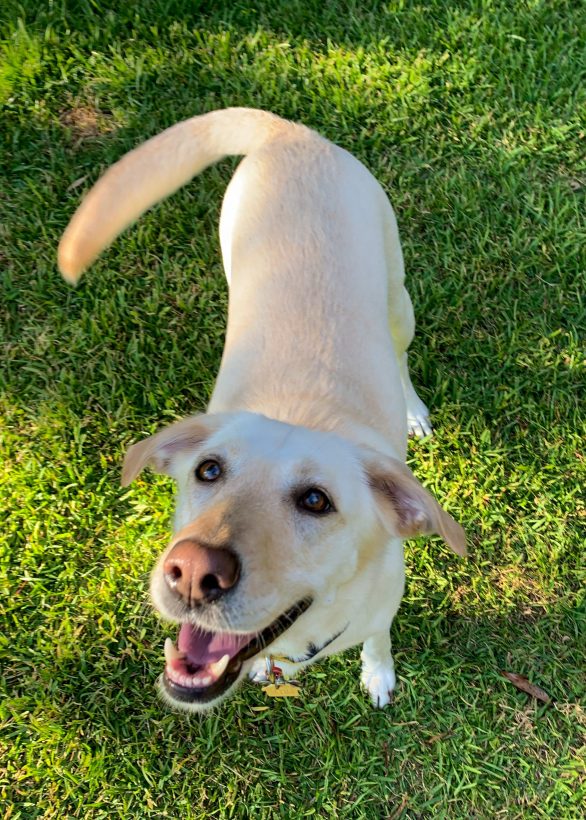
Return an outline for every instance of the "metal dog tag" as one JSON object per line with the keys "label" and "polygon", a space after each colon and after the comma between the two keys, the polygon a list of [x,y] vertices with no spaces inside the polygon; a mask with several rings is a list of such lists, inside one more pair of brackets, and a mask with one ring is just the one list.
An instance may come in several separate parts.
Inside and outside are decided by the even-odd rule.
{"label": "metal dog tag", "polygon": [[269,684],[263,687],[263,692],[270,697],[301,697],[301,689],[297,682],[293,683],[294,682],[285,681],[281,679],[283,681]]}
{"label": "metal dog tag", "polygon": [[301,687],[299,682],[292,680],[286,681],[283,676],[281,668],[275,665],[272,657],[268,656],[265,659],[266,672],[269,683],[263,687],[263,692],[270,697],[299,697],[301,693]]}

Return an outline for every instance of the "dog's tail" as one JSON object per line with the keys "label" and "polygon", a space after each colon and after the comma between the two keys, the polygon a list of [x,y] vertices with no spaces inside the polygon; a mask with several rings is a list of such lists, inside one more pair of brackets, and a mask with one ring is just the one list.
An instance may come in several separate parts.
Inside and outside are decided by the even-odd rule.
{"label": "dog's tail", "polygon": [[71,220],[60,242],[58,253],[58,262],[61,273],[70,283],[75,284],[83,271],[116,236],[150,207],[171,194],[208,166],[229,155],[246,155],[287,132],[309,130],[264,111],[244,108],[227,108],[192,118],[174,125],[127,154],[109,169],[89,192]]}

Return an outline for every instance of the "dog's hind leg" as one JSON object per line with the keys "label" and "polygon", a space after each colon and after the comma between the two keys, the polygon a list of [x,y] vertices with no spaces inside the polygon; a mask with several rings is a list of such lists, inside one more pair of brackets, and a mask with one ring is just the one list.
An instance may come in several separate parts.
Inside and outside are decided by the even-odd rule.
{"label": "dog's hind leg", "polygon": [[407,408],[407,418],[409,434],[421,438],[432,433],[428,409],[416,392],[411,381],[408,366],[407,350],[414,336],[415,324],[414,313],[411,300],[404,284],[404,264],[395,215],[385,195],[384,227],[385,243],[385,253],[388,275],[388,313],[390,330],[399,363],[401,379]]}

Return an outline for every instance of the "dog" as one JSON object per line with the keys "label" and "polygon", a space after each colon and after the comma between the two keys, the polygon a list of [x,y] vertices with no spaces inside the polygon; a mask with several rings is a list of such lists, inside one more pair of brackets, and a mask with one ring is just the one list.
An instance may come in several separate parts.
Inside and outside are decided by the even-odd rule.
{"label": "dog", "polygon": [[430,435],[429,413],[411,385],[406,353],[414,333],[414,313],[404,282],[403,260],[395,215],[381,186],[357,159],[308,128],[260,110],[230,107],[182,121],[144,143],[112,166],[86,196],[63,235],[57,256],[62,275],[71,283],[138,216],[226,155],[244,155],[225,192],[220,221],[220,243],[230,294],[225,349],[208,412],[179,421],[129,448],[122,469],[122,486],[128,486],[146,466],[172,477],[178,486],[173,536],[151,575],[151,598],[162,617],[180,625],[177,644],[167,638],[160,687],[168,703],[192,711],[206,711],[231,694],[245,677],[266,681],[266,659],[277,658],[285,679],[327,655],[361,644],[362,683],[377,708],[389,704],[396,683],[389,631],[404,591],[403,539],[436,532],[460,556],[467,551],[464,531],[422,486],[405,463],[408,435]]}

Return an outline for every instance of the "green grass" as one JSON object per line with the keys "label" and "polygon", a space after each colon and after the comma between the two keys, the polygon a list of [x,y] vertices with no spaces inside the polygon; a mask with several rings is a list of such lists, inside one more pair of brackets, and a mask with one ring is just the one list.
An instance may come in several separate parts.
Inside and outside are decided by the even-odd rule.
{"label": "green grass", "polygon": [[[583,2],[473,0],[405,2],[134,2],[6,0],[2,9],[0,194],[2,486],[0,545],[0,802],[6,818],[466,818],[579,818],[584,805],[584,488],[586,120],[586,12]],[[55,267],[56,244],[84,189],[125,150],[179,119],[226,105],[252,105],[304,122],[356,154],[384,184],[397,210],[418,326],[412,357],[415,382],[434,413],[435,438],[409,446],[412,468],[470,533],[471,558],[461,563],[436,541],[409,542],[407,595],[392,631],[399,682],[393,707],[375,713],[358,689],[358,650],[314,667],[305,675],[306,700],[265,705],[261,691],[247,684],[232,701],[202,720],[168,712],[154,693],[166,633],[147,604],[147,572],[168,534],[173,490],[166,480],[147,475],[125,492],[117,484],[125,446],[164,423],[205,407],[220,360],[227,298],[216,237],[219,207],[234,161],[209,171],[119,239],[74,291],[61,282]],[[551,705],[538,705],[500,676],[502,668],[523,674],[553,696]]]}

